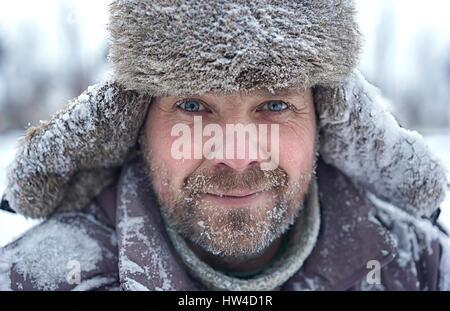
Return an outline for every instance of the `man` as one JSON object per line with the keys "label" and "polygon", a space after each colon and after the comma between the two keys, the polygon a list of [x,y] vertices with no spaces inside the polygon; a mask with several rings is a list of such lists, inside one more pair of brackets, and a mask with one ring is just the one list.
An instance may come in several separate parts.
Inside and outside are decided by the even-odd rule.
{"label": "man", "polygon": [[354,17],[355,11],[353,1],[162,1],[112,1],[109,27],[115,79],[92,87],[43,125],[29,130],[8,172],[9,185],[2,205],[28,217],[45,218],[44,222],[0,251],[0,289],[23,290],[115,289],[130,290],[188,290],[211,289],[234,290],[433,290],[450,288],[449,239],[437,222],[439,205],[445,197],[446,183],[445,171],[417,133],[402,129],[382,105],[382,99],[355,69],[362,41]]}

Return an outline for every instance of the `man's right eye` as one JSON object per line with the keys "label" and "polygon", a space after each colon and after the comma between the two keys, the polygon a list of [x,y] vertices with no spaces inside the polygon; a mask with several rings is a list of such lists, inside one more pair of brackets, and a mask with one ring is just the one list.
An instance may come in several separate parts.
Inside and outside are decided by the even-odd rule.
{"label": "man's right eye", "polygon": [[192,112],[190,113],[204,111],[208,111],[204,104],[196,100],[188,99],[190,100],[184,100],[177,104],[177,107],[187,112]]}

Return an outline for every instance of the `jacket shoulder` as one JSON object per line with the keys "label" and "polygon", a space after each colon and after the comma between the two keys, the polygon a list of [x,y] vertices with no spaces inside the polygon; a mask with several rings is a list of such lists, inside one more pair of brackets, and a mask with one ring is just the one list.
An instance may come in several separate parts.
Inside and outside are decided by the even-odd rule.
{"label": "jacket shoulder", "polygon": [[374,218],[389,231],[396,244],[397,254],[393,260],[387,265],[381,269],[381,284],[376,284],[370,288],[360,288],[363,289],[406,290],[450,290],[450,239],[447,233],[440,226],[429,219],[415,217],[390,204],[380,200],[370,194],[369,198],[374,204]]}
{"label": "jacket shoulder", "polygon": [[30,230],[17,240],[5,247],[0,249],[0,290],[87,290],[113,288],[118,280],[117,238],[114,230],[100,222],[91,215],[79,212],[54,215]]}

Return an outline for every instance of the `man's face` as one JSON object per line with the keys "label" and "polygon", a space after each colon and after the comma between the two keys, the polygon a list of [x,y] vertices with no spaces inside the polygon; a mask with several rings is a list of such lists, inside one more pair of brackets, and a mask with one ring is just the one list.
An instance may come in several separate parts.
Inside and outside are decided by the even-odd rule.
{"label": "man's face", "polygon": [[[236,92],[225,95],[207,94],[200,96],[171,96],[154,98],[150,108],[145,127],[144,147],[151,181],[170,225],[191,242],[216,255],[237,256],[251,256],[259,254],[286,231],[296,218],[303,205],[303,199],[307,192],[315,167],[316,121],[312,93],[309,89],[305,91],[284,90],[275,95],[262,91],[245,94]],[[236,133],[228,130],[240,123],[243,127],[235,127]],[[270,162],[267,158],[270,153],[272,166],[261,165]],[[242,128],[256,130],[256,134],[250,131],[244,132]],[[239,155],[238,149],[244,147],[244,152]],[[256,153],[249,152],[253,146]],[[245,139],[239,141],[239,135]]]}

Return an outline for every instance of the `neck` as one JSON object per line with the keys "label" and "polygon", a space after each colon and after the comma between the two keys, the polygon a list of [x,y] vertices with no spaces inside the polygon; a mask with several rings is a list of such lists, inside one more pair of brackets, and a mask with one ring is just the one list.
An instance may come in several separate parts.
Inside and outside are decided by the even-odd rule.
{"label": "neck", "polygon": [[238,256],[231,256],[215,255],[208,252],[199,246],[186,240],[187,243],[194,253],[203,261],[216,270],[239,273],[249,273],[260,269],[269,264],[277,255],[280,250],[282,244],[283,236],[274,241],[263,251],[257,254]]}

